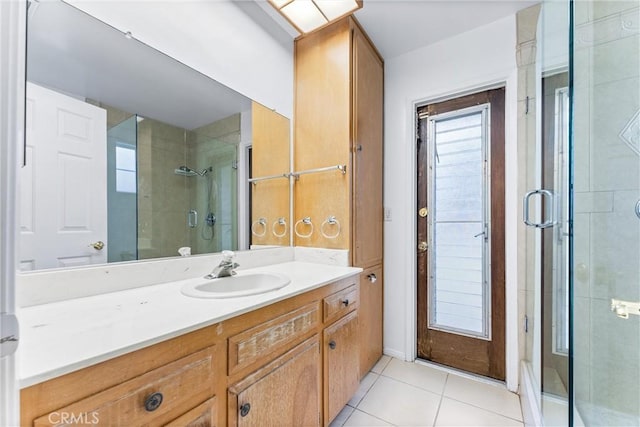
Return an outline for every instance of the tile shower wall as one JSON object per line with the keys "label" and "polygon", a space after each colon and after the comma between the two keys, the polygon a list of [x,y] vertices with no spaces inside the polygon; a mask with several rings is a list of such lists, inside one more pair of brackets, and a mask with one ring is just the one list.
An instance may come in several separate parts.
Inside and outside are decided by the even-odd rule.
{"label": "tile shower wall", "polygon": [[174,170],[182,165],[186,165],[186,130],[151,119],[145,119],[138,122],[138,259],[145,259],[178,255],[178,248],[190,245],[187,224],[187,207],[189,203],[189,185],[192,178],[174,174]]}
{"label": "tile shower wall", "polygon": [[575,208],[574,225],[574,375],[576,404],[582,418],[599,425],[640,425],[640,393],[637,385],[640,381],[640,323],[637,318],[619,319],[610,310],[610,298],[640,302],[640,287],[638,281],[640,269],[640,221],[633,211],[640,194],[640,1],[612,2],[576,2],[574,97]]}
{"label": "tile shower wall", "polygon": [[[210,124],[193,130],[188,133],[187,164],[200,171],[211,166],[212,170],[202,177],[192,178],[189,182],[190,209],[198,210],[198,226],[188,230],[193,254],[216,252],[225,249],[237,249],[237,240],[237,154],[241,136],[241,114],[235,114]],[[216,221],[213,227],[207,225],[205,218],[210,213],[216,216]]]}

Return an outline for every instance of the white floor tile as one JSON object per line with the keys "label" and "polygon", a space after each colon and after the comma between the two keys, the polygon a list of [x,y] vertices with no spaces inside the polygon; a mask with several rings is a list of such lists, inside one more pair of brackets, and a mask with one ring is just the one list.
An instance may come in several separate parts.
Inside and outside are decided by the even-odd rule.
{"label": "white floor tile", "polygon": [[344,427],[358,426],[363,427],[387,426],[391,426],[391,424],[365,413],[356,409],[351,415],[348,419],[344,425]]}
{"label": "white floor tile", "polygon": [[347,420],[351,415],[355,409],[351,406],[345,405],[345,406],[339,414],[334,419],[329,425],[329,427],[342,427]]}
{"label": "white floor tile", "polygon": [[371,370],[371,372],[379,374],[382,373],[382,372],[387,365],[392,359],[391,357],[384,355],[383,355]]}
{"label": "white floor tile", "polygon": [[522,427],[523,423],[517,421],[477,407],[448,398],[443,398],[435,424],[437,427],[444,426],[463,426],[486,427]]}
{"label": "white floor tile", "polygon": [[371,372],[369,372],[361,381],[358,389],[355,394],[347,404],[353,407],[356,407],[364,397],[374,383],[378,379],[379,375]]}
{"label": "white floor tile", "polygon": [[392,424],[406,426],[432,426],[434,422],[441,396],[436,394],[381,375],[357,407],[360,410]]}
{"label": "white floor tile", "polygon": [[438,394],[442,394],[445,384],[447,376],[446,372],[422,365],[410,362],[405,362],[398,359],[392,359],[383,371],[382,375],[407,383]]}
{"label": "white floor tile", "polygon": [[510,392],[505,388],[495,385],[488,384],[461,377],[453,374],[449,374],[444,391],[444,396],[479,407],[498,414],[517,420],[522,421],[522,416],[519,398],[516,394]]}

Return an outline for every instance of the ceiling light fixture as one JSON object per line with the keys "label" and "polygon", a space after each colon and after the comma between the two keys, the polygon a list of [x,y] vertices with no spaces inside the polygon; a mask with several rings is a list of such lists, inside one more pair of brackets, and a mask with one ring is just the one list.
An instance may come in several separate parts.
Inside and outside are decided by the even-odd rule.
{"label": "ceiling light fixture", "polygon": [[277,10],[299,31],[304,34],[315,30],[331,22],[348,15],[361,8],[363,4],[362,0],[269,0],[269,3]]}

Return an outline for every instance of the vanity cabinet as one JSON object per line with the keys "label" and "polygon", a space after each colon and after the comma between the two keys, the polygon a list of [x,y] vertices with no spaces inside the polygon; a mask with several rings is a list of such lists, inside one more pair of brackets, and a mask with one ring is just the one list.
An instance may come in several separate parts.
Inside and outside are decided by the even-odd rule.
{"label": "vanity cabinet", "polygon": [[[314,224],[313,233],[307,237],[312,228],[300,229],[304,237],[295,236],[295,245],[343,249],[350,249],[351,265],[372,270],[377,279],[374,287],[363,284],[359,310],[365,315],[360,317],[361,339],[360,371],[362,375],[369,371],[382,353],[382,320],[383,204],[383,102],[384,72],[383,60],[354,17],[346,17],[322,29],[295,40],[295,111],[294,132],[295,136],[294,169],[298,171],[337,165],[347,165],[347,173],[329,172],[301,175],[295,185],[295,220],[310,217]],[[335,216],[341,227],[324,224],[328,216]]]}
{"label": "vanity cabinet", "polygon": [[196,413],[183,409],[192,407],[194,403],[203,402],[214,393],[214,347],[210,347],[142,375],[71,404],[51,411],[34,420],[33,425],[38,427],[63,426],[72,424],[135,425],[163,425],[175,419],[182,419],[187,425],[199,419],[207,419],[208,413],[211,423],[215,417],[215,399],[206,402],[203,412],[196,409]]}
{"label": "vanity cabinet", "polygon": [[358,311],[353,311],[324,330],[323,335],[324,350],[325,400],[325,418],[329,421],[333,420],[356,392],[360,382],[358,334]]}
{"label": "vanity cabinet", "polygon": [[319,426],[321,421],[320,415],[321,404],[319,392],[320,380],[319,372],[320,360],[318,335],[314,336],[237,383],[229,387],[228,398],[229,405],[228,414],[229,425],[245,427],[252,426]]}
{"label": "vanity cabinet", "polygon": [[360,369],[358,329],[359,289],[359,275],[354,275],[292,297],[245,313],[206,327],[26,388],[21,391],[21,418],[23,426],[59,426],[73,424],[91,424],[98,420],[98,425],[189,427],[287,425],[313,426],[328,425],[356,391],[359,381]]}
{"label": "vanity cabinet", "polygon": [[383,334],[383,275],[382,266],[378,265],[362,272],[360,276],[360,303],[358,313],[360,323],[362,326],[358,334],[358,338],[360,347],[360,376],[364,377],[382,356]]}

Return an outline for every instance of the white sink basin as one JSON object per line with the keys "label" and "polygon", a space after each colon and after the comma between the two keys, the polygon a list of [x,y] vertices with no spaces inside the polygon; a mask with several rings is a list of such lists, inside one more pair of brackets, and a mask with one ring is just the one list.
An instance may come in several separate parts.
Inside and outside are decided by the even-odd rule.
{"label": "white sink basin", "polygon": [[214,279],[198,278],[188,280],[186,284],[182,287],[181,292],[187,296],[201,298],[232,298],[258,294],[273,291],[285,287],[290,283],[290,279],[286,276],[278,274],[268,273],[239,273],[234,276]]}

